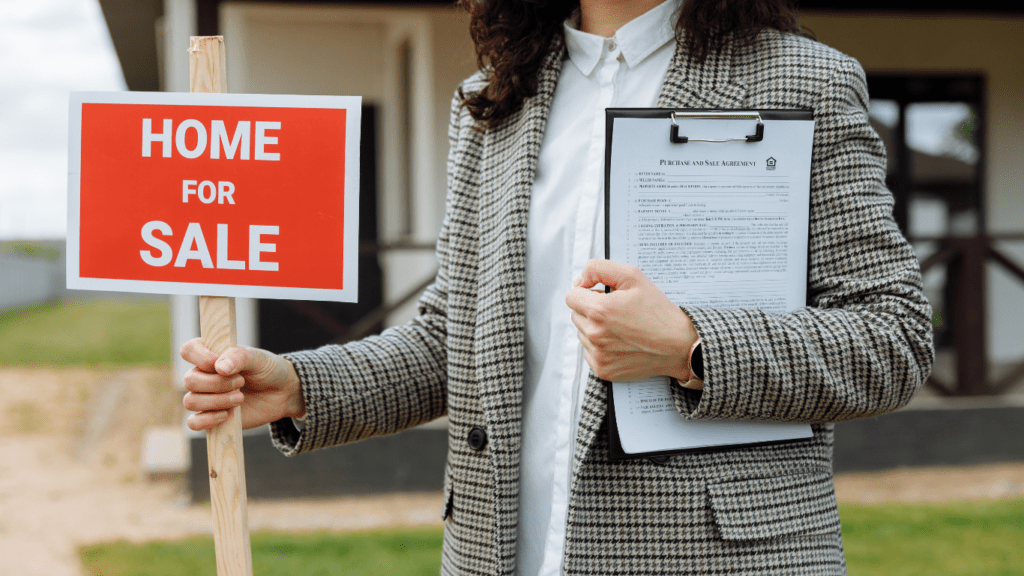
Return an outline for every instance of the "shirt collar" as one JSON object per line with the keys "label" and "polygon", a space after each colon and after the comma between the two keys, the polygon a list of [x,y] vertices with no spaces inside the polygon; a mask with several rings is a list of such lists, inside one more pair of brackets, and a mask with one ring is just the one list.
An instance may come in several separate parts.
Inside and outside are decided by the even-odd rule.
{"label": "shirt collar", "polygon": [[666,0],[657,6],[619,28],[610,39],[580,31],[578,10],[563,25],[567,49],[569,57],[585,76],[589,76],[600,60],[608,40],[614,40],[621,52],[626,64],[631,68],[637,65],[652,53],[675,37],[674,25],[677,18],[677,12],[683,0]]}

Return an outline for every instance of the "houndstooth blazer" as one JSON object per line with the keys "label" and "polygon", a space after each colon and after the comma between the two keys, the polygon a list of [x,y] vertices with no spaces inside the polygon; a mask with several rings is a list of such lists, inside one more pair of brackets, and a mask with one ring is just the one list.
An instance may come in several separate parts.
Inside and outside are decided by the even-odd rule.
{"label": "houndstooth blazer", "polygon": [[[918,260],[892,220],[892,197],[884,185],[886,152],[866,118],[867,93],[863,71],[855,60],[811,40],[770,30],[749,47],[730,46],[698,65],[690,65],[684,45],[679,43],[663,87],[658,106],[700,108],[809,108],[814,114],[808,307],[787,314],[685,307],[704,343],[706,379],[702,393],[675,388],[678,409],[688,418],[758,418],[812,423],[814,438],[793,443],[673,456],[661,464],[649,460],[609,461],[606,422],[607,383],[591,375],[585,396],[572,470],[563,572],[571,575],[843,574],[845,565],[832,479],[833,422],[880,414],[904,406],[930,372],[932,360],[930,308],[922,294]],[[524,261],[529,197],[548,110],[565,51],[560,37],[540,72],[539,93],[496,129],[480,130],[456,97],[452,106],[446,215],[437,245],[439,273],[420,301],[420,315],[408,324],[358,342],[289,355],[300,376],[308,410],[302,434],[283,421],[272,425],[274,443],[288,455],[397,432],[447,414],[450,420],[442,513],[445,521],[442,575],[510,575],[514,569],[524,347]],[[486,432],[486,445],[473,450],[467,437],[475,427]],[[478,90],[484,81],[479,73],[462,84],[466,91]]]}

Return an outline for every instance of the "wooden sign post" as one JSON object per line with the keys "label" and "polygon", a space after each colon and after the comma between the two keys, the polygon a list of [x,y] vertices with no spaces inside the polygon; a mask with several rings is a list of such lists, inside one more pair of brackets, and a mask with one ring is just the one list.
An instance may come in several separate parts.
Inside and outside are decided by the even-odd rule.
{"label": "wooden sign post", "polygon": [[[192,37],[189,50],[191,94],[144,92],[74,92],[70,95],[67,266],[67,287],[73,289],[199,295],[203,344],[218,355],[236,344],[234,297],[356,302],[358,291],[359,140],[362,98],[341,96],[226,94],[224,37]],[[210,487],[218,576],[251,576],[252,565],[248,526],[240,407],[234,409],[227,420],[207,434]]]}
{"label": "wooden sign post", "polygon": [[[218,576],[252,576],[251,548],[248,526],[241,407],[235,407],[225,422],[207,432],[207,454],[210,482],[210,496],[214,522],[214,535],[217,571]],[[223,36],[208,37],[192,37],[189,51],[190,89],[191,93],[226,93],[226,58]],[[200,326],[203,345],[218,355],[237,344],[235,301],[234,297],[212,296],[200,296]]]}

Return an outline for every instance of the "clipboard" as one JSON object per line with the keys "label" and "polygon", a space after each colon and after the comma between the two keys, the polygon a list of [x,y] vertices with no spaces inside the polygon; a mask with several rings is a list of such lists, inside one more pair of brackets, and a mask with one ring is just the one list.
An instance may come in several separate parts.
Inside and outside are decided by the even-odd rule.
{"label": "clipboard", "polygon": [[609,460],[614,461],[647,458],[657,463],[663,463],[669,456],[681,454],[718,452],[739,449],[754,446],[763,446],[781,444],[787,444],[803,440],[806,438],[797,438],[715,446],[707,446],[690,448],[666,450],[659,450],[636,453],[627,453],[623,450],[617,424],[614,407],[614,396],[609,389],[608,398],[608,431],[609,443],[608,454]]}
{"label": "clipboard", "polygon": [[[622,175],[617,174],[613,183],[613,157],[618,151],[614,149],[616,121],[623,119],[644,119],[644,135],[663,150],[687,150],[684,156],[700,153],[709,153],[712,157],[723,150],[735,150],[739,147],[754,146],[746,150],[765,149],[765,143],[773,141],[773,125],[777,131],[782,126],[776,121],[810,121],[810,135],[804,134],[801,145],[806,148],[806,163],[805,186],[807,215],[801,224],[805,227],[802,240],[806,246],[803,251],[802,276],[799,281],[803,289],[803,297],[798,303],[792,295],[786,303],[792,309],[806,304],[807,282],[807,263],[809,259],[809,245],[806,232],[809,227],[810,154],[813,143],[813,113],[809,110],[776,110],[662,109],[608,108],[606,112],[605,187],[605,257],[622,262],[621,254],[613,254],[613,241],[621,232],[613,229],[612,214],[623,214],[621,206],[612,204],[612,188],[622,189]],[[745,441],[723,442],[702,440],[700,445],[666,448],[665,444],[654,449],[625,452],[615,407],[615,388],[624,384],[611,383],[608,393],[609,460],[648,458],[657,461],[673,454],[719,451],[749,447],[755,445],[768,445],[800,441],[813,436],[808,424],[786,423],[785,432],[780,432],[784,427],[780,425],[762,438],[756,434],[737,435]],[[670,412],[684,422],[683,426],[704,426],[706,430],[721,429],[722,425],[741,427],[754,421],[691,421],[674,411],[674,407],[660,410],[659,418],[668,418]],[[776,170],[775,158],[768,156],[763,161],[763,172],[770,173]],[[734,162],[724,161],[728,168],[750,162],[757,169],[758,161],[741,160]],[[724,162],[711,160],[699,160],[694,163],[711,167],[719,166]],[[725,131],[709,128],[721,120],[729,120],[733,122],[722,123]],[[757,196],[756,184],[737,188],[755,188],[749,193]],[[683,197],[698,197],[701,191],[696,191]],[[625,262],[639,266],[647,274],[644,267],[626,258]],[[752,182],[773,176],[755,176]],[[638,174],[658,174],[657,170]],[[672,184],[663,184],[663,188],[670,189]],[[715,189],[716,184],[702,184]],[[703,194],[717,194],[717,189]],[[763,196],[771,196],[775,193],[765,192]],[[696,184],[682,187],[696,188]],[[734,192],[726,185],[724,189]]]}

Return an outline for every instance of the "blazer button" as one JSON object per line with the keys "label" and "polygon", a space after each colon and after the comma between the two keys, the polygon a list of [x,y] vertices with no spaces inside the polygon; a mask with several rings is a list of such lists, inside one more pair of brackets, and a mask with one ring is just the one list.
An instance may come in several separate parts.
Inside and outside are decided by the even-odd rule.
{"label": "blazer button", "polygon": [[483,428],[479,427],[473,427],[468,434],[467,441],[470,448],[476,451],[479,451],[483,449],[487,442],[487,437]]}

